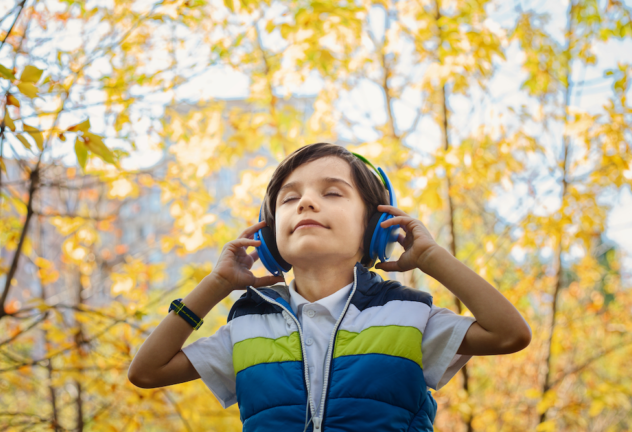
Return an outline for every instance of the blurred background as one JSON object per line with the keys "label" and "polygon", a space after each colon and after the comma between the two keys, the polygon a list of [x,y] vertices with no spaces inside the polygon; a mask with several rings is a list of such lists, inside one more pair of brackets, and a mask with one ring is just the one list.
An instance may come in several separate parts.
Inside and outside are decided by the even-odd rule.
{"label": "blurred background", "polygon": [[[335,142],[361,154],[386,171],[394,184],[400,208],[425,223],[438,243],[500,290],[520,311],[534,330],[530,347],[510,355],[473,358],[448,385],[433,394],[439,405],[436,431],[632,431],[632,271],[632,106],[629,99],[632,67],[632,2],[617,0],[527,1],[441,0],[231,0],[143,1],[5,0],[0,3],[0,367],[0,431],[220,431],[241,429],[237,405],[224,410],[201,381],[152,390],[137,389],[127,381],[127,367],[141,343],[166,314],[170,300],[187,294],[212,269],[224,244],[258,220],[258,211],[274,167],[295,149],[314,142]],[[436,305],[472,315],[450,291],[419,271],[400,273],[374,272],[432,294]],[[190,340],[209,335],[222,325],[238,291],[213,310]],[[261,276],[267,272],[258,261],[253,271]]]}

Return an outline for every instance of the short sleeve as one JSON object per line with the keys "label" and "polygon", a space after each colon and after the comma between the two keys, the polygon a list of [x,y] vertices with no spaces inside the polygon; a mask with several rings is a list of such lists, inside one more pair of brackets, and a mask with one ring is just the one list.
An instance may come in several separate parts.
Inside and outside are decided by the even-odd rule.
{"label": "short sleeve", "polygon": [[428,387],[438,390],[448,383],[453,376],[463,367],[472,356],[456,354],[469,328],[477,320],[472,317],[459,315],[448,309],[432,305],[430,314],[422,338],[422,362],[425,381]]}
{"label": "short sleeve", "polygon": [[226,408],[236,403],[236,383],[234,369],[232,359],[232,343],[230,335],[230,322],[217,330],[212,336],[201,338],[189,345],[184,347],[182,350],[194,367],[203,381],[216,397],[224,408]]}

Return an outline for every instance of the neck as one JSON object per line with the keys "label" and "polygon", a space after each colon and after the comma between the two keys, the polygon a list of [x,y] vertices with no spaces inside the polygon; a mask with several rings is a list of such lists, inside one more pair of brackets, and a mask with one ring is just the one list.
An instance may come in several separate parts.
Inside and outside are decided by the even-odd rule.
{"label": "neck", "polygon": [[320,266],[316,267],[312,266],[293,266],[295,288],[298,293],[310,302],[315,302],[332,294],[354,281],[354,267],[356,262],[344,261],[334,265],[330,264],[325,266]]}

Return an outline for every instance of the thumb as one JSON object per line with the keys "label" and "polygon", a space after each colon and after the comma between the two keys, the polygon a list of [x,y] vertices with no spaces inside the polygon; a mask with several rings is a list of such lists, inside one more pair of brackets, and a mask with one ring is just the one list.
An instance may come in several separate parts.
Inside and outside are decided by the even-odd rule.
{"label": "thumb", "polygon": [[256,288],[273,285],[279,282],[284,282],[284,277],[282,276],[278,276],[268,275],[270,276],[265,276],[258,278],[256,278],[254,284],[252,284],[252,287]]}
{"label": "thumb", "polygon": [[394,271],[398,272],[402,270],[400,269],[397,261],[394,261],[390,262],[381,262],[374,266],[377,268],[384,271]]}

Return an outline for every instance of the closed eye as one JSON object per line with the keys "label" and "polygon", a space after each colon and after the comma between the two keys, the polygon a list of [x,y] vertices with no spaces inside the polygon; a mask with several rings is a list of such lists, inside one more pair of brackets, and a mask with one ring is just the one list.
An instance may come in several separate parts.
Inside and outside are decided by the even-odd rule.
{"label": "closed eye", "polygon": [[[325,195],[326,196],[330,196],[330,195],[342,197],[343,196],[339,194],[334,192],[331,192]],[[285,203],[291,201],[298,198],[294,197],[291,197],[293,198],[288,198],[283,201],[282,203]]]}

